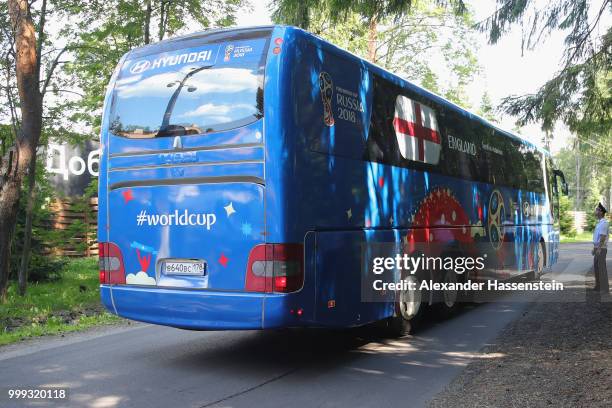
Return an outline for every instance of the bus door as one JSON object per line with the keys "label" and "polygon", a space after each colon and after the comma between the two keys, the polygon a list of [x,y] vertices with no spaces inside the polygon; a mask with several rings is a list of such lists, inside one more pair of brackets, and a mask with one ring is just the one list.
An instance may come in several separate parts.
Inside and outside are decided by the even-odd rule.
{"label": "bus door", "polygon": [[568,187],[563,173],[559,170],[552,170],[552,207],[553,229],[554,238],[552,239],[551,264],[557,263],[558,253],[558,246],[560,239],[560,192],[567,196],[568,192]]}

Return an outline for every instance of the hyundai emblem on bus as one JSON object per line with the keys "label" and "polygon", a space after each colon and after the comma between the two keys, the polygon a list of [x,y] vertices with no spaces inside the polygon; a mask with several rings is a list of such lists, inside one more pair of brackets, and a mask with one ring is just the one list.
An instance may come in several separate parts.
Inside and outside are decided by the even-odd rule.
{"label": "hyundai emblem on bus", "polygon": [[210,61],[212,54],[212,50],[202,50],[204,51],[184,53],[168,56],[164,56],[157,58],[152,61],[145,59],[140,60],[134,63],[129,69],[130,73],[135,74],[141,74],[150,69],[156,69],[168,66],[181,65],[181,64],[198,62],[203,61]]}
{"label": "hyundai emblem on bus", "polygon": [[334,125],[334,120],[332,108],[331,103],[332,103],[333,89],[333,82],[331,77],[329,73],[322,71],[319,76],[319,84],[321,92],[321,97],[323,102],[324,112],[324,123],[330,127]]}

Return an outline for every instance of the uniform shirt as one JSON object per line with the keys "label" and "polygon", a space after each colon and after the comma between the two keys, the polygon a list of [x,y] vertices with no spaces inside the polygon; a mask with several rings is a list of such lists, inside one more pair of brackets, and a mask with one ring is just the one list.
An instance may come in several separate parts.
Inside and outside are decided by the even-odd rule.
{"label": "uniform shirt", "polygon": [[601,218],[598,222],[595,227],[593,234],[593,244],[597,246],[600,240],[600,235],[605,235],[606,237],[603,247],[607,249],[607,245],[609,238],[609,223],[605,218]]}

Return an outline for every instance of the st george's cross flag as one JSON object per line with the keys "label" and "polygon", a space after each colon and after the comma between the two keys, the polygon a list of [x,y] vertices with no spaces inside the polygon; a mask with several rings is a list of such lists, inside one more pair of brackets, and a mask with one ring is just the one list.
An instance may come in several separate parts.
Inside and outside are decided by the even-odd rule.
{"label": "st george's cross flag", "polygon": [[439,131],[435,113],[430,107],[419,103],[399,94],[396,99],[393,124],[401,155],[406,159],[425,163],[435,165],[439,162],[441,146],[441,135]]}

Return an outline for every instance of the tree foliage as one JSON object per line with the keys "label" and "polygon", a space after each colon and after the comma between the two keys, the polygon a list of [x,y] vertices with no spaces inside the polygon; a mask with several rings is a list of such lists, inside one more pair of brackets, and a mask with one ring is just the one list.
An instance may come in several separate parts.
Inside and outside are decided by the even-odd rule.
{"label": "tree foliage", "polygon": [[[361,17],[367,28],[368,37],[367,41],[368,47],[367,59],[376,63],[377,57],[378,33],[378,25],[386,19],[392,19],[396,21],[413,12],[413,7],[421,3],[415,0],[358,0],[354,1],[344,0],[326,0],[317,3],[310,0],[303,2],[299,0],[277,0],[270,3],[274,9],[273,20],[286,24],[293,24],[310,31],[313,14],[322,10],[326,10],[334,23],[340,23],[346,20],[351,13],[355,13]],[[462,14],[466,8],[463,0],[432,0],[436,5],[451,9],[457,14]]]}
{"label": "tree foliage", "polygon": [[[78,232],[73,230],[62,230],[51,228],[54,215],[49,207],[49,203],[54,195],[54,191],[48,180],[43,164],[38,160],[36,174],[36,187],[37,193],[34,199],[35,210],[32,214],[32,234],[28,274],[28,281],[39,281],[52,280],[58,278],[57,274],[63,264],[62,260],[49,255],[49,249],[59,247],[70,241]],[[16,220],[15,235],[12,245],[11,258],[11,268],[13,272],[19,270],[24,243],[24,237],[26,233],[27,216],[26,205],[21,205],[18,211]],[[27,189],[22,189],[21,203],[27,203]]]}
{"label": "tree foliage", "polygon": [[[473,24],[472,15],[467,9],[462,9],[461,15],[436,0],[417,2],[401,2],[403,9],[397,4],[397,9],[388,8],[377,17],[376,34],[372,34],[368,13],[376,7],[383,7],[385,2],[374,2],[360,12],[353,11],[353,6],[340,7],[340,2],[320,2],[309,7],[308,26],[310,31],[341,47],[346,49],[430,90],[444,96],[454,102],[467,107],[469,106],[465,88],[479,70],[475,54],[476,44],[472,28]],[[289,14],[278,13],[278,10],[296,12],[296,9],[278,9],[274,17],[276,22],[289,24],[298,22]],[[294,3],[287,2],[286,7]]]}
{"label": "tree foliage", "polygon": [[497,119],[495,115],[495,108],[492,103],[491,99],[488,93],[486,91],[482,96],[480,104],[477,113],[484,118],[493,123],[497,123]]}
{"label": "tree foliage", "polygon": [[[305,0],[273,0],[270,5],[273,9],[272,20],[281,23],[300,27],[306,30],[310,30],[310,25],[313,15],[323,10],[328,10],[335,23],[345,21],[349,13],[355,13],[368,21],[372,19],[381,20],[387,18],[398,19],[412,11],[412,7],[420,2],[413,0],[325,0],[321,1]],[[463,0],[435,0],[436,5],[451,9],[457,14],[461,14],[467,9]]]}
{"label": "tree foliage", "polygon": [[598,137],[576,137],[571,148],[562,148],[555,156],[555,166],[563,171],[569,186],[569,195],[574,209],[587,212],[587,219],[592,224],[595,220],[591,215],[595,206],[600,199],[607,198],[610,202],[612,186],[612,139],[604,140]]}
{"label": "tree foliage", "polygon": [[[396,19],[387,19],[382,26],[377,49],[379,57],[377,62],[384,67],[426,87],[433,91],[458,104],[469,107],[468,97],[466,93],[466,87],[480,70],[475,53],[477,47],[472,28],[473,24],[472,14],[466,9],[460,14],[439,5],[434,1],[415,3],[411,12]],[[439,78],[446,78],[442,82]]]}
{"label": "tree foliage", "polygon": [[526,0],[498,0],[498,7],[492,15],[479,24],[480,29],[488,33],[490,43],[495,44],[515,25],[520,24],[523,28],[522,50],[531,50],[544,42],[551,32],[558,30],[565,32],[565,48],[560,71],[533,94],[520,96],[513,95],[503,99],[502,108],[508,113],[517,117],[520,124],[532,122],[541,122],[544,129],[552,129],[556,120],[562,120],[573,130],[583,133],[605,129],[610,130],[612,101],[610,93],[612,82],[610,71],[612,64],[612,27],[602,27],[605,18],[610,16],[612,9],[612,0],[604,0],[592,2],[585,0],[555,0],[545,3]]}
{"label": "tree foliage", "polygon": [[564,195],[560,195],[559,199],[560,229],[561,233],[566,236],[571,237],[576,236],[576,231],[573,226],[574,226],[574,218],[570,212],[571,208],[571,203],[568,197]]}

